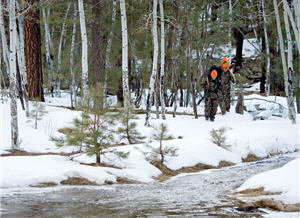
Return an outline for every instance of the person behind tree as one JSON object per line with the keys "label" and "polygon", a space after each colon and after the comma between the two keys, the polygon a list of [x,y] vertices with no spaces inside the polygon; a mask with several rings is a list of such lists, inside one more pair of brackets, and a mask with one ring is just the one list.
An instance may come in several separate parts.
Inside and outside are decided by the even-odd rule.
{"label": "person behind tree", "polygon": [[217,110],[218,103],[222,105],[222,91],[221,93],[222,87],[222,70],[220,67],[212,66],[209,70],[207,75],[206,75],[204,80],[202,83],[203,89],[204,87],[205,103],[205,116],[206,120],[209,120],[214,121]]}
{"label": "person behind tree", "polygon": [[225,105],[226,111],[229,112],[230,110],[230,82],[235,83],[235,78],[234,74],[230,71],[229,61],[228,61],[227,57],[224,57],[222,61],[222,72],[223,70],[222,79],[222,89],[223,97]]}

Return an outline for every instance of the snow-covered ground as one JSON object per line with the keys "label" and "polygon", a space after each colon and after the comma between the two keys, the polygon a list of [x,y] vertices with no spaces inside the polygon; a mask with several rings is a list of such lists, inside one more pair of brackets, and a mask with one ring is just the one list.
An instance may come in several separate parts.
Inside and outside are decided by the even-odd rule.
{"label": "snow-covered ground", "polygon": [[[173,146],[178,148],[178,156],[167,158],[165,165],[174,170],[184,167],[193,166],[200,163],[218,166],[220,161],[227,161],[239,164],[249,153],[261,157],[266,157],[272,154],[291,152],[300,149],[299,138],[299,124],[300,114],[297,115],[297,124],[293,125],[289,120],[283,117],[271,116],[266,120],[259,120],[253,121],[253,116],[247,112],[243,115],[234,113],[236,107],[232,107],[230,112],[223,116],[218,114],[214,122],[206,121],[202,115],[198,120],[188,115],[179,115],[175,118],[168,114],[165,121],[158,119],[152,113],[151,125],[156,126],[160,123],[168,124],[169,132],[175,139],[164,142],[165,145]],[[122,168],[94,167],[80,164],[77,162],[94,163],[96,158],[83,155],[73,158],[56,155],[30,156],[18,156],[0,157],[1,179],[0,188],[24,187],[45,182],[53,182],[57,183],[69,177],[83,177],[102,185],[107,181],[116,182],[117,177],[122,177],[143,182],[153,182],[153,177],[157,176],[162,172],[147,161],[142,151],[147,149],[143,143],[118,147],[120,151],[130,152],[128,159],[119,159],[116,155],[107,153],[102,160],[106,163]],[[69,147],[57,148],[53,142],[49,140],[49,136],[57,136],[62,135],[56,130],[70,125],[73,118],[79,116],[80,112],[66,109],[55,105],[69,106],[69,96],[65,93],[62,98],[47,98],[45,105],[48,112],[41,121],[38,121],[38,129],[33,129],[33,122],[29,122],[19,105],[19,128],[21,144],[21,149],[28,152],[38,152],[42,153],[53,152],[70,152],[78,149]],[[282,200],[291,201],[289,193],[293,192],[293,199],[299,199],[299,159],[292,162],[283,168],[265,175],[258,175],[244,184],[241,188],[262,186],[267,190],[283,191]],[[5,104],[0,104],[1,118],[1,146],[0,153],[5,154],[10,147],[10,117],[9,100]],[[226,149],[211,143],[210,130],[226,127]],[[245,101],[245,108],[256,111],[257,107],[268,110],[275,105],[269,107],[265,101],[255,99]],[[144,126],[145,115],[139,115],[137,122],[139,131],[149,140],[152,128]],[[244,98],[258,98],[277,102],[286,108],[286,98],[271,96],[267,98],[256,95],[252,95]],[[294,182],[279,182],[281,177],[285,178],[289,177]],[[192,108],[179,108],[178,111],[192,112]],[[203,103],[198,108],[198,114],[203,115]],[[280,183],[268,183],[263,178],[272,178],[272,180]],[[158,145],[158,142],[151,142],[152,145]],[[167,111],[172,111],[172,108],[167,108]]]}
{"label": "snow-covered ground", "polygon": [[[265,191],[272,192],[281,192],[283,193],[277,198],[281,199],[285,199],[285,203],[300,203],[300,179],[299,175],[300,171],[300,158],[298,158],[292,161],[291,161],[282,167],[277,169],[272,170],[256,175],[249,179],[241,186],[236,190],[239,191],[250,189],[254,189],[258,188],[263,187]],[[271,197],[274,198],[274,196]]]}

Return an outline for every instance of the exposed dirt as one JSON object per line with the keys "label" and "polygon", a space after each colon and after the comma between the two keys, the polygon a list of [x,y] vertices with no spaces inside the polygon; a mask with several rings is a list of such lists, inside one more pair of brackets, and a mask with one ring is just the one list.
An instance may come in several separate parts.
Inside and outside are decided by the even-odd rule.
{"label": "exposed dirt", "polygon": [[80,177],[69,177],[68,179],[64,180],[63,180],[59,183],[66,185],[85,185],[100,186],[96,183],[88,180],[88,179]]}
{"label": "exposed dirt", "polygon": [[39,153],[35,153],[27,152],[23,150],[6,150],[11,153],[5,154],[0,154],[0,157],[13,156],[32,156],[49,155],[55,155],[66,156],[70,156],[75,154],[79,154],[81,152],[77,151],[69,153],[61,152],[53,152]]}

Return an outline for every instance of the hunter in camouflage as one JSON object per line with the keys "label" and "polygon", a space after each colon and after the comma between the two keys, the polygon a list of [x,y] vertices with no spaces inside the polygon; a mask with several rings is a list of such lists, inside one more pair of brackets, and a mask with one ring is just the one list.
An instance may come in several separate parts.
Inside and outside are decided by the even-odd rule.
{"label": "hunter in camouflage", "polygon": [[217,113],[217,108],[218,104],[222,104],[223,101],[222,96],[222,83],[221,85],[222,79],[221,80],[222,69],[219,67],[214,66],[209,69],[208,74],[202,83],[203,88],[204,86],[205,104],[205,116],[206,120],[209,120],[214,121],[216,113]]}
{"label": "hunter in camouflage", "polygon": [[[225,104],[225,108],[228,113],[230,110],[230,82],[235,83],[235,79],[234,75],[230,70],[228,58],[224,57],[222,63],[222,72],[223,70],[222,77],[222,87],[223,99]],[[226,111],[222,110],[222,114],[224,112]]]}

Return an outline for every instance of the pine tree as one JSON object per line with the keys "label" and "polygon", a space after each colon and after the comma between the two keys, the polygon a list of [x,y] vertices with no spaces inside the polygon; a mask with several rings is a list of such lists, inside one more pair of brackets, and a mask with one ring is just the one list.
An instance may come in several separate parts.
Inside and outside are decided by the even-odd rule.
{"label": "pine tree", "polygon": [[38,99],[34,99],[36,100],[32,102],[32,108],[30,112],[29,113],[29,118],[33,120],[34,120],[34,128],[37,129],[37,121],[42,119],[44,115],[48,113],[49,112],[45,110],[45,106],[40,102],[38,102]]}
{"label": "pine tree", "polygon": [[150,152],[146,152],[145,154],[147,159],[153,162],[159,161],[162,165],[164,163],[167,156],[170,157],[177,156],[177,152],[178,150],[176,147],[172,146],[167,146],[163,145],[163,141],[173,139],[173,137],[172,136],[168,134],[168,128],[166,124],[160,123],[160,125],[154,129],[151,135],[152,139],[159,142],[159,146],[158,147],[150,145],[146,145],[150,150]]}
{"label": "pine tree", "polygon": [[128,106],[130,107],[127,109],[123,109],[119,112],[118,117],[121,125],[118,129],[118,133],[120,134],[120,138],[123,139],[127,139],[129,144],[141,143],[145,137],[140,134],[137,129],[137,123],[131,120],[137,119],[137,117],[132,106]]}
{"label": "pine tree", "polygon": [[83,102],[79,104],[78,108],[82,110],[81,117],[73,120],[73,127],[68,131],[63,132],[64,136],[60,137],[51,137],[51,140],[55,142],[58,147],[67,146],[73,146],[80,147],[80,150],[90,156],[95,155],[97,164],[101,164],[101,155],[107,153],[112,152],[123,158],[127,157],[128,153],[118,152],[112,148],[112,144],[114,139],[114,131],[110,128],[115,124],[115,120],[112,116],[107,113],[106,109],[100,110],[102,106],[98,104],[102,104],[101,96],[103,92],[96,88],[94,90],[90,90],[88,94]]}

